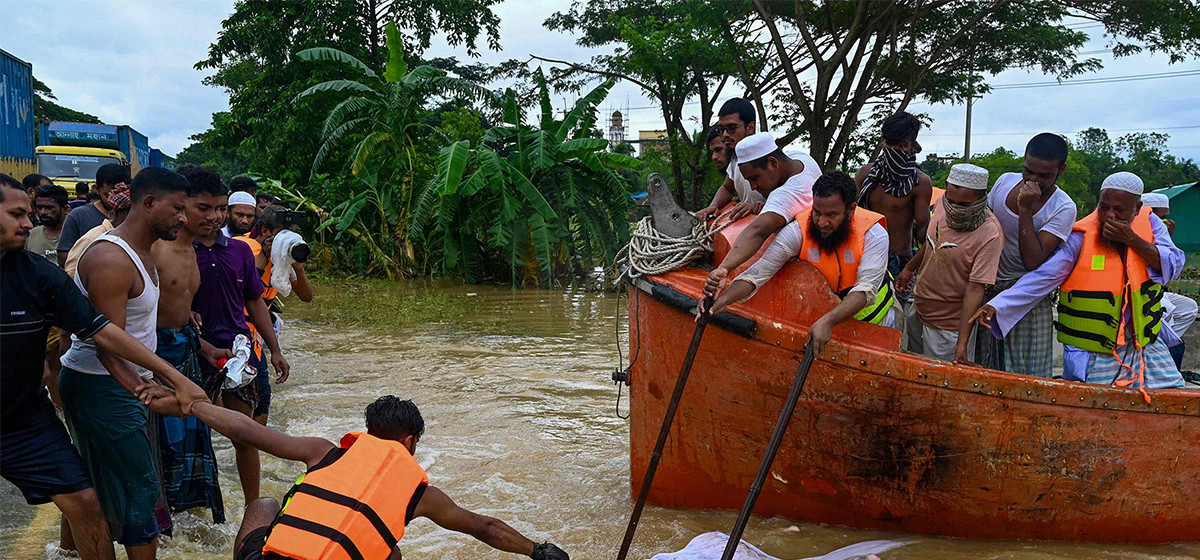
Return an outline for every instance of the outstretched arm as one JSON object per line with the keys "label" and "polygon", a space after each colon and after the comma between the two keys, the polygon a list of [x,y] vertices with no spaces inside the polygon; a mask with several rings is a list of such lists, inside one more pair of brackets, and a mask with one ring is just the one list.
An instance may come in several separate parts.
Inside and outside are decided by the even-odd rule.
{"label": "outstretched arm", "polygon": [[[719,283],[723,288],[725,277],[732,271],[755,255],[759,250],[768,237],[780,231],[788,222],[785,218],[773,212],[759,214],[738,236],[733,246],[719,266],[710,273],[709,279],[719,279]],[[706,293],[715,293],[715,291],[710,291],[706,286]]]}
{"label": "outstretched arm", "polygon": [[432,486],[428,486],[420,500],[415,511],[415,516],[428,518],[443,528],[470,535],[496,549],[532,557],[535,551],[535,543],[499,519],[476,514],[460,507],[442,491]]}
{"label": "outstretched arm", "polygon": [[335,445],[324,438],[289,436],[262,425],[245,415],[210,403],[198,403],[192,406],[192,413],[206,424],[235,442],[253,447],[280,458],[304,462],[310,467],[319,462]]}

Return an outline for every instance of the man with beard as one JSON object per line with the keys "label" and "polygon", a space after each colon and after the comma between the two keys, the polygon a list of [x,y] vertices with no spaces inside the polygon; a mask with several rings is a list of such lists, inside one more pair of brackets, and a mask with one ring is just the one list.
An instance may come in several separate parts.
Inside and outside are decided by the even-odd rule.
{"label": "man with beard", "polygon": [[[215,206],[205,206],[203,211],[196,197],[204,195],[222,196],[224,191],[218,174],[195,166],[184,166],[178,170],[188,181],[190,189],[187,211],[187,223],[174,240],[160,240],[153,245],[153,253],[159,268],[161,292],[157,318],[157,354],[198,385],[204,383],[200,365],[202,359],[215,367],[221,358],[232,358],[232,353],[227,349],[207,348],[201,353],[199,334],[191,323],[193,298],[200,286],[201,278],[193,245],[196,226],[214,218],[220,210]],[[217,465],[208,426],[193,416],[182,417],[160,416],[159,421],[163,480],[167,501],[173,512],[200,507],[211,509],[214,523],[224,523],[225,515],[217,474]]]}
{"label": "man with beard", "polygon": [[[143,383],[141,375],[128,363],[99,349],[92,340],[73,337],[71,349],[63,355],[59,385],[66,421],[95,487],[113,538],[125,547],[130,560],[155,558],[157,535],[170,532],[171,522],[158,471],[158,451],[147,409],[131,391]],[[189,186],[183,177],[166,169],[150,167],[140,172],[130,187],[132,210],[122,225],[97,239],[79,261],[75,284],[110,321],[153,351],[157,346],[155,329],[160,288],[152,247],[159,239],[174,239],[186,220],[185,211]],[[172,385],[178,388],[194,385],[168,365]]]}
{"label": "man with beard", "polygon": [[[280,383],[287,379],[290,369],[276,338],[267,307],[262,298],[264,285],[255,266],[254,255],[246,243],[225,236],[221,231],[228,201],[228,192],[215,172],[187,165],[178,170],[186,176],[205,174],[210,176],[206,183],[215,185],[196,194],[192,202],[192,213],[203,218],[193,224],[190,220],[187,226],[194,237],[193,245],[200,274],[200,285],[192,300],[192,309],[200,318],[202,354],[212,355],[214,349],[231,350],[238,334],[252,340],[247,318],[253,323],[270,350],[273,365]],[[258,449],[234,442],[236,462],[246,504],[259,497],[260,467]],[[257,391],[254,382],[242,387],[222,392],[221,405],[250,417],[258,403]],[[200,365],[205,389],[222,381],[221,371],[207,360],[201,360]]]}
{"label": "man with beard", "polygon": [[[1061,136],[1051,133],[1041,133],[1031,139],[1025,149],[1022,172],[1002,174],[995,182],[988,196],[988,205],[1000,223],[1005,237],[996,283],[984,296],[990,299],[1015,284],[1022,276],[1041,265],[1069,236],[1077,214],[1076,206],[1071,197],[1055,185],[1067,167],[1068,145]],[[993,337],[988,332],[978,333],[978,359],[981,366],[993,369],[1042,377],[1051,377],[1053,362],[1053,322],[1052,297],[1047,297],[1027,313],[1001,341]]]}
{"label": "man with beard", "polygon": [[779,148],[771,134],[764,132],[744,138],[735,148],[739,172],[751,185],[754,190],[767,197],[760,214],[740,233],[726,257],[708,276],[708,281],[717,291],[725,287],[729,273],[750,259],[760,250],[768,238],[778,232],[799,214],[810,209],[812,205],[812,186],[818,175],[815,166],[798,159],[793,159]]}
{"label": "man with beard", "polygon": [[252,230],[259,212],[254,195],[243,191],[235,191],[229,196],[228,205],[228,221],[222,231],[227,237],[234,238],[246,235]]}
{"label": "man with beard", "polygon": [[105,219],[113,219],[112,209],[108,205],[108,196],[110,191],[119,184],[129,183],[129,168],[118,164],[105,164],[97,170],[95,187],[90,191],[99,198],[91,204],[82,206],[69,213],[64,223],[57,250],[59,264],[64,265],[69,252],[79,238],[84,234],[103,223]]}
{"label": "man with beard", "polygon": [[906,112],[899,112],[885,119],[882,126],[882,152],[877,160],[860,168],[855,178],[859,191],[858,206],[875,211],[885,216],[890,239],[889,273],[897,275],[913,256],[913,240],[925,238],[930,219],[929,208],[933,189],[931,179],[917,167],[916,156],[922,150],[916,138],[923,124],[915,116]]}
{"label": "man with beard", "polygon": [[63,187],[51,184],[37,187],[34,200],[34,206],[40,225],[32,230],[26,244],[26,249],[44,257],[58,265],[57,252],[58,240],[62,231],[62,224],[68,210],[68,194]]}
{"label": "man with beard", "polygon": [[973,319],[990,328],[997,338],[1003,338],[1039,300],[1061,286],[1057,319],[1058,340],[1064,344],[1063,378],[1091,383],[1148,389],[1184,386],[1184,381],[1160,335],[1163,286],[1178,277],[1185,264],[1185,255],[1173,242],[1162,220],[1142,204],[1143,180],[1130,172],[1117,172],[1104,179],[1095,212],[1077,222],[1065,243],[1045,262],[980,309]]}
{"label": "man with beard", "polygon": [[983,302],[985,287],[994,284],[1004,239],[1000,224],[987,206],[988,171],[972,164],[957,164],[952,166],[947,179],[946,194],[934,209],[925,243],[911,261],[906,264],[897,282],[897,291],[908,292],[915,272],[920,271],[914,292],[917,315],[922,325],[922,336],[925,355],[942,360],[969,364],[973,358],[974,342],[972,316]]}
{"label": "man with beard", "polygon": [[[856,207],[856,189],[853,179],[843,172],[834,171],[823,174],[813,185],[813,207],[796,215],[796,220],[782,229],[760,259],[741,274],[715,300],[712,312],[718,312],[730,304],[749,299],[791,259],[797,257],[812,264],[824,277],[841,302],[815,322],[810,330],[815,349],[819,352],[832,336],[832,328],[850,318],[895,328],[897,312],[887,271],[888,235],[882,224],[882,215]],[[709,279],[705,291],[716,292],[720,287]]]}

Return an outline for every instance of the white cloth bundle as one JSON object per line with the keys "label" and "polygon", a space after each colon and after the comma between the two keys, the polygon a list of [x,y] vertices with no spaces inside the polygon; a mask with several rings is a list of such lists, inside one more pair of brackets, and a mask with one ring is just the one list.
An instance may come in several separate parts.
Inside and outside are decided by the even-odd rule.
{"label": "white cloth bundle", "polygon": [[249,340],[245,335],[240,334],[235,337],[231,350],[234,356],[225,362],[222,371],[225,375],[222,388],[229,390],[240,388],[254,381],[258,371],[250,362],[252,351]]}
{"label": "white cloth bundle", "polygon": [[291,282],[297,277],[292,265],[296,262],[292,257],[292,249],[297,245],[304,244],[303,238],[298,234],[290,230],[285,229],[274,235],[270,258],[272,263],[271,286],[279,292],[280,297],[285,297],[291,294],[292,290]]}
{"label": "white cloth bundle", "polygon": [[[719,560],[730,537],[722,532],[709,532],[697,536],[682,550],[672,553],[660,553],[649,560]],[[865,557],[871,554],[879,554],[910,543],[906,541],[874,540],[852,544],[821,556],[808,558],[802,560],[847,560]],[[742,540],[733,556],[734,560],[782,560],[765,553]]]}

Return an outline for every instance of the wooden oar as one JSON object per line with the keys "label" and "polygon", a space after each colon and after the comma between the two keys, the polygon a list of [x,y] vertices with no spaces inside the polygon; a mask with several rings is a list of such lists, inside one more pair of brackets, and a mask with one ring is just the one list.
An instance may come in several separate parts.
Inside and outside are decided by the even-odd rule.
{"label": "wooden oar", "polygon": [[618,560],[626,559],[638,525],[664,447],[696,354],[704,331],[711,315],[714,297],[710,295],[704,299],[702,312],[696,323],[695,330],[680,371],[674,390],[661,426],[659,435],[648,465],[618,556]]}
{"label": "wooden oar", "polygon": [[721,558],[723,560],[731,560],[740,541],[749,519],[753,508],[772,466],[778,450],[796,407],[807,376],[815,357],[811,337],[804,350],[805,354],[797,370],[797,374],[788,397],[784,405],[756,477],[751,486],[745,502],[735,524]]}

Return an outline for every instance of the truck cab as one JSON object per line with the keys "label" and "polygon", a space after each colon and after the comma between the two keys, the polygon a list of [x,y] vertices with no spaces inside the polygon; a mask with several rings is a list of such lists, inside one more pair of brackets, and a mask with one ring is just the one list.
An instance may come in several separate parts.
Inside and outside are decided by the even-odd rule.
{"label": "truck cab", "polygon": [[87,182],[90,186],[94,186],[97,171],[101,166],[114,163],[129,167],[129,162],[125,154],[115,149],[56,145],[36,147],[36,158],[37,172],[49,178],[57,185],[65,187],[70,193],[77,182]]}

